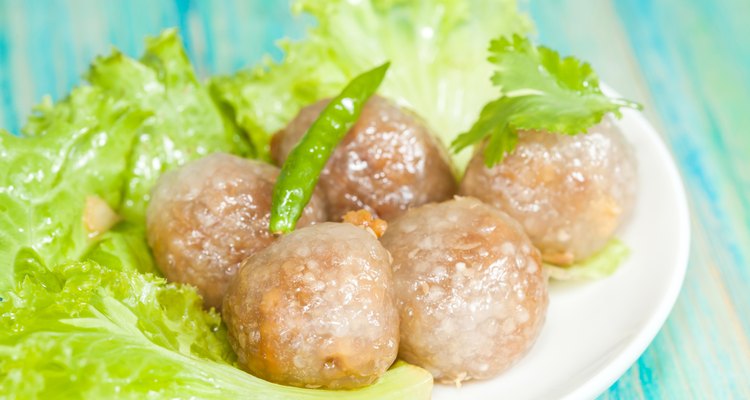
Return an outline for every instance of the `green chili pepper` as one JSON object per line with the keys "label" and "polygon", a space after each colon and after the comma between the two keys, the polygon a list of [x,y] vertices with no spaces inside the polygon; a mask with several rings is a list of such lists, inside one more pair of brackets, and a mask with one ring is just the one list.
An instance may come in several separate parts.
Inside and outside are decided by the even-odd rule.
{"label": "green chili pepper", "polygon": [[283,166],[273,190],[272,207],[270,222],[270,230],[274,233],[284,233],[292,231],[311,197],[321,172],[335,148],[358,119],[364,105],[380,86],[390,63],[386,63],[354,78],[325,108],[287,158]]}

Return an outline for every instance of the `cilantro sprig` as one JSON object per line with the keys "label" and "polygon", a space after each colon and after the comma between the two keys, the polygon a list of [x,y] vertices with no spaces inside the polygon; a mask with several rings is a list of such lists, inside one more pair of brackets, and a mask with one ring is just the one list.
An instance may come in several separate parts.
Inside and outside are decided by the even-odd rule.
{"label": "cilantro sprig", "polygon": [[625,99],[608,97],[602,93],[597,76],[589,64],[573,57],[562,57],[555,51],[542,46],[535,46],[526,38],[515,35],[510,38],[502,37],[491,42],[489,61],[497,67],[491,79],[494,85],[500,88],[500,97],[486,104],[470,130],[459,135],[451,144],[453,151],[457,152],[489,137],[484,152],[485,164],[489,167],[501,162],[505,156],[514,150],[518,140],[517,132],[521,130],[541,130],[553,133],[573,135],[585,132],[600,121],[607,112],[621,118],[620,107],[642,109],[639,104]]}

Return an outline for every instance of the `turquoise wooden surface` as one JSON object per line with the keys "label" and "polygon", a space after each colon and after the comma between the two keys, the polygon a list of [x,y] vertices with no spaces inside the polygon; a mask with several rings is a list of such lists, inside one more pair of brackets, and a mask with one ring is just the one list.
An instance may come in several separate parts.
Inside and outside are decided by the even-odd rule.
{"label": "turquoise wooden surface", "polygon": [[[565,52],[591,60],[606,82],[625,95],[646,104],[646,114],[662,132],[681,169],[690,197],[694,238],[690,264],[684,288],[670,319],[647,351],[601,398],[610,399],[750,398],[750,168],[750,39],[750,3],[746,0],[538,0],[526,5],[536,21],[539,41]],[[287,13],[287,2],[226,0],[209,2],[195,0],[106,2],[79,0],[25,1],[0,0],[0,126],[16,132],[32,107],[45,93],[60,99],[79,79],[94,56],[116,46],[132,56],[141,53],[143,38],[170,26],[180,27],[189,53],[201,75],[232,72],[257,60],[266,51],[278,56],[272,41],[285,35],[300,36],[300,29]]]}
{"label": "turquoise wooden surface", "polygon": [[[750,120],[747,108],[750,103],[750,33],[746,20],[750,15],[750,2],[726,0],[713,1],[685,0],[648,1],[619,0],[598,3],[596,16],[578,12],[593,2],[573,1],[561,2],[541,1],[534,4],[541,40],[590,59],[612,85],[648,105],[650,119],[658,125],[679,163],[691,201],[693,232],[691,260],[684,288],[671,317],[654,342],[639,360],[604,396],[610,398],[750,398],[750,290],[750,161],[750,136],[746,133]],[[558,23],[561,17],[572,23],[565,25]],[[592,37],[591,31],[603,33]]]}

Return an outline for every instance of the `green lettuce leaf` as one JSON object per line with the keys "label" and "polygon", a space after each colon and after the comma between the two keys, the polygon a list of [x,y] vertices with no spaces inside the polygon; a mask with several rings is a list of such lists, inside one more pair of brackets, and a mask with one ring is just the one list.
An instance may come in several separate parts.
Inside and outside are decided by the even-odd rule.
{"label": "green lettuce leaf", "polygon": [[491,81],[500,89],[500,97],[485,105],[471,129],[458,136],[450,145],[456,151],[460,151],[489,137],[484,153],[485,164],[489,167],[498,163],[516,147],[518,130],[544,130],[552,133],[573,135],[582,133],[600,121],[609,112],[619,117],[621,107],[640,108],[639,104],[623,99],[608,97],[602,93],[597,76],[589,64],[572,57],[563,58],[555,51],[542,46],[534,46],[529,39],[516,35],[492,40],[489,60],[497,67]]}
{"label": "green lettuce leaf", "polygon": [[123,271],[135,270],[157,274],[159,274],[147,243],[144,228],[129,222],[124,222],[117,225],[97,238],[96,242],[80,259],[85,260],[90,260],[113,269]]}
{"label": "green lettuce leaf", "polygon": [[123,199],[118,209],[124,218],[138,222],[143,220],[150,190],[163,172],[205,155],[216,152],[226,152],[242,155],[253,155],[249,144],[213,101],[207,89],[199,83],[175,30],[171,29],[154,38],[147,39],[145,53],[140,62],[131,59],[116,50],[110,56],[96,58],[87,76],[92,85],[99,87],[109,95],[127,99],[135,106],[147,110],[151,115],[138,129],[128,161],[127,184],[124,188]]}
{"label": "green lettuce leaf", "polygon": [[127,182],[126,166],[137,128],[148,117],[148,113],[136,108],[131,108],[127,102],[107,96],[99,89],[94,87],[84,87],[73,90],[69,99],[58,108],[46,102],[37,110],[45,115],[44,129],[33,130],[34,137],[17,137],[0,131],[0,226],[0,292],[11,287],[14,274],[21,271],[78,259],[86,253],[93,242],[83,222],[86,195],[96,195],[114,207],[122,201],[122,188]]}
{"label": "green lettuce leaf", "polygon": [[[0,267],[0,292],[12,286],[14,272],[92,257],[113,267],[155,272],[143,232],[145,209],[150,191],[157,178],[165,171],[212,152],[221,151],[246,155],[252,150],[242,135],[212,100],[207,88],[198,82],[175,31],[169,30],[147,42],[145,55],[140,63],[115,50],[110,56],[96,58],[87,76],[91,84],[74,89],[67,98],[55,104],[48,99],[38,106],[19,137],[0,131]],[[92,238],[84,224],[85,198],[93,195],[105,200],[130,226]]]}
{"label": "green lettuce leaf", "polygon": [[612,275],[627,258],[630,253],[629,249],[623,242],[618,239],[613,239],[608,242],[606,246],[598,252],[584,260],[579,261],[569,266],[564,267],[545,263],[544,268],[547,274],[551,279],[563,281],[568,280],[587,280],[603,278]]}
{"label": "green lettuce leaf", "polygon": [[234,356],[226,340],[226,334],[217,313],[203,311],[200,298],[192,288],[166,283],[163,279],[135,272],[116,271],[90,262],[70,263],[28,274],[0,304],[0,397],[12,399],[185,398],[220,399],[232,398],[255,399],[429,399],[433,378],[424,370],[405,364],[395,366],[373,385],[357,391],[326,391],[286,387],[269,383],[238,370],[233,366]]}
{"label": "green lettuce leaf", "polygon": [[[218,100],[233,109],[236,121],[249,136],[262,157],[267,157],[269,137],[289,122],[301,108],[322,98],[332,96],[357,74],[390,60],[392,67],[379,92],[414,110],[425,119],[447,146],[457,133],[469,128],[484,104],[497,96],[497,89],[488,84],[493,68],[487,60],[487,45],[493,37],[529,31],[531,25],[525,15],[519,14],[514,0],[454,0],[410,1],[402,0],[324,1],[307,0],[295,2],[295,10],[312,15],[317,22],[302,41],[295,42],[283,41],[280,45],[286,57],[278,64],[268,59],[259,67],[233,76],[213,79],[212,92]],[[465,152],[455,157],[459,167],[465,165],[470,154]]]}

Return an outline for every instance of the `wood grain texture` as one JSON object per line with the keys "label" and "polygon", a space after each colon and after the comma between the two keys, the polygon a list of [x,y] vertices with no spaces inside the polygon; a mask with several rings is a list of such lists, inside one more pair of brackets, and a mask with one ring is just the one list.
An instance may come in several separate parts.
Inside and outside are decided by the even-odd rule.
{"label": "wood grain texture", "polygon": [[[746,0],[537,0],[527,4],[537,23],[538,40],[562,51],[590,60],[606,82],[627,96],[645,104],[647,116],[657,125],[675,155],[686,183],[691,203],[694,236],[689,270],[681,297],[666,325],[639,361],[601,397],[619,399],[750,398],[750,211],[750,48],[750,3]],[[287,15],[287,2],[227,0],[217,1],[178,0],[162,1],[143,0],[102,2],[91,0],[0,0],[0,125],[14,132],[44,94],[60,99],[77,83],[93,58],[114,46],[135,57],[143,50],[143,38],[173,25],[180,28],[189,54],[200,74],[229,73],[258,60],[264,52],[279,55],[272,42],[285,35],[300,36],[301,28]]]}
{"label": "wood grain texture", "polygon": [[750,290],[750,161],[750,136],[746,132],[750,122],[750,42],[750,30],[745,20],[750,16],[750,3],[730,0],[710,1],[690,0],[596,2],[573,0],[560,2],[540,0],[531,5],[539,29],[541,41],[591,60],[606,81],[647,106],[649,118],[657,125],[672,149],[686,183],[692,210],[693,239],[690,265],[682,293],[668,322],[642,357],[603,397],[613,399],[750,398]]}

